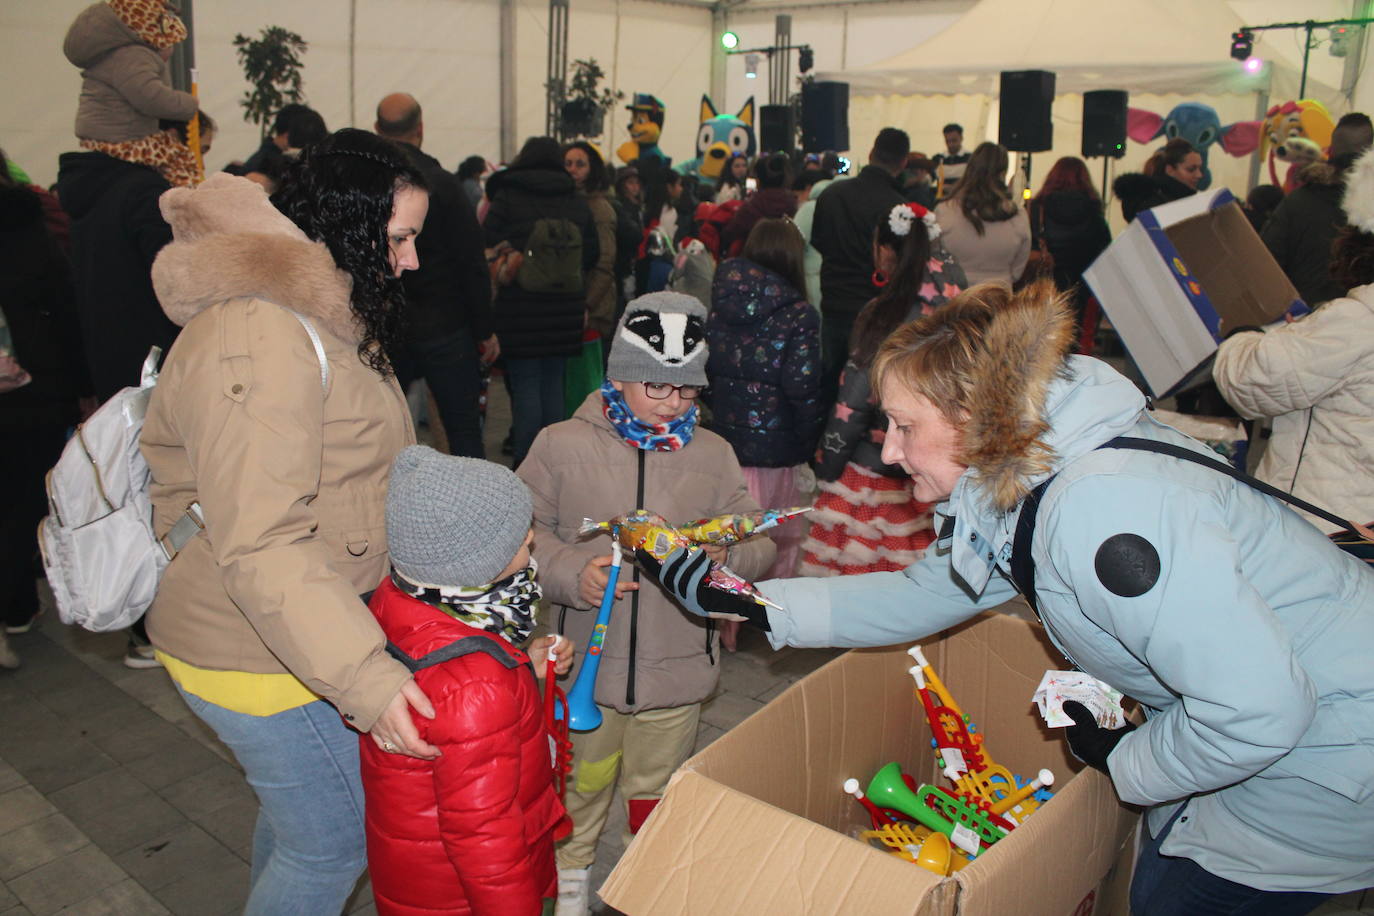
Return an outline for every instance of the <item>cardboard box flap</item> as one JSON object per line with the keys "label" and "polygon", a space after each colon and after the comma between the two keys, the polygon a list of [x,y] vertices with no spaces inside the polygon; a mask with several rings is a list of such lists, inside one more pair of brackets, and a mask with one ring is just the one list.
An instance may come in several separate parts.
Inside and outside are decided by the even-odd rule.
{"label": "cardboard box flap", "polygon": [[[911,865],[722,785],[692,770],[680,770],[671,782],[666,795],[598,892],[604,901],[629,916],[667,916],[673,914],[867,913],[941,916],[947,912],[951,889],[940,889],[941,879]],[[800,760],[777,759],[774,766],[803,768]]]}
{"label": "cardboard box flap", "polygon": [[1226,329],[1244,325],[1263,325],[1279,319],[1298,299],[1297,291],[1265,247],[1238,204],[1227,193],[1228,201],[1208,213],[1186,219],[1163,229],[1206,294],[1213,320],[1200,311],[1200,316],[1213,334],[1220,337]]}

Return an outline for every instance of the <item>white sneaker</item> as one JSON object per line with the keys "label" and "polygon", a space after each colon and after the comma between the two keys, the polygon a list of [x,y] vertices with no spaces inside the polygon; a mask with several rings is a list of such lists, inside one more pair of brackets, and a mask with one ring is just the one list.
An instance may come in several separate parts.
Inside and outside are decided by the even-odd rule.
{"label": "white sneaker", "polygon": [[590,867],[558,869],[558,897],[554,916],[588,916],[590,899]]}

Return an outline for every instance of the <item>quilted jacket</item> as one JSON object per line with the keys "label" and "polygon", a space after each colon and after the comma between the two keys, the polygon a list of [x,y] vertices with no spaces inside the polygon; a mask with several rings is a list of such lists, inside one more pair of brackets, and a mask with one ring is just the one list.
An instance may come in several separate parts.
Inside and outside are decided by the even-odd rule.
{"label": "quilted jacket", "polygon": [[[1266,332],[1236,333],[1220,346],[1212,373],[1221,392],[1243,417],[1273,417],[1273,435],[1256,471],[1259,479],[1361,524],[1374,518],[1374,361],[1374,284],[1351,289],[1347,297],[1332,300],[1300,320],[1271,326]],[[1306,516],[1326,533],[1337,527],[1312,516]]]}
{"label": "quilted jacket", "polygon": [[744,258],[725,261],[716,271],[711,294],[712,308],[707,322],[709,399],[713,414],[712,428],[731,444],[742,467],[790,467],[809,459],[824,419],[820,390],[820,322],[818,312],[783,277]]}
{"label": "quilted jacket", "polygon": [[378,913],[394,916],[489,914],[539,914],[543,897],[555,897],[557,881],[553,855],[554,832],[565,812],[554,790],[550,751],[538,685],[523,651],[402,593],[387,577],[373,595],[369,605],[392,645],[415,661],[464,640],[471,652],[416,671],[416,681],[435,706],[436,718],[413,717],[423,739],[439,747],[443,754],[432,762],[381,751],[367,735],[360,738],[369,867]]}

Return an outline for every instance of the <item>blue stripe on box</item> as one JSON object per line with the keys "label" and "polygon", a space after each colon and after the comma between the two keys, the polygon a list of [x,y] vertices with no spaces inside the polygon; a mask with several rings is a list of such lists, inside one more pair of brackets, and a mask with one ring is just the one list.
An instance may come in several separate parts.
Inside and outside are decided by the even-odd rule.
{"label": "blue stripe on box", "polygon": [[[1220,318],[1214,306],[1199,284],[1195,293],[1189,284],[1197,282],[1191,273],[1181,274],[1177,266],[1182,263],[1186,271],[1187,267],[1151,209],[1137,215],[1137,219],[1146,231],[1147,236],[1170,270],[1175,281],[1210,334],[1219,342],[1222,338],[1219,331]],[[1234,196],[1228,191],[1223,189],[1214,196],[1208,210],[1214,210],[1234,200]]]}

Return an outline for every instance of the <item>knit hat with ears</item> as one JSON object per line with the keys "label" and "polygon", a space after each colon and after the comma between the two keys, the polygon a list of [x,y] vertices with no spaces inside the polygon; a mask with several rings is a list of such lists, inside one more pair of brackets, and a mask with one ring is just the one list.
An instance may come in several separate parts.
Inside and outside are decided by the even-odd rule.
{"label": "knit hat with ears", "polygon": [[629,302],[615,333],[607,366],[607,377],[624,382],[651,382],[704,387],[707,383],[706,366],[708,353],[705,335],[706,309],[696,297],[672,291],[663,291],[647,294]]}

